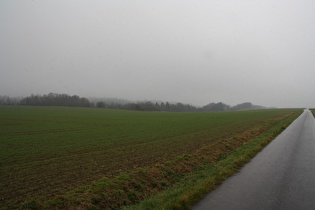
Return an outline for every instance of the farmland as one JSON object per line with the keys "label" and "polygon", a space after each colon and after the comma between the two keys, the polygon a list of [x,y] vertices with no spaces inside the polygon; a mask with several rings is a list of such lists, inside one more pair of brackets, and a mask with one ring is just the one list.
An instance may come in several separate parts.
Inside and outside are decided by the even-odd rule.
{"label": "farmland", "polygon": [[[87,207],[112,208],[135,203],[171,186],[182,179],[180,175],[193,172],[196,168],[216,162],[244,144],[273,128],[280,125],[281,129],[298,116],[301,110],[288,109],[227,112],[191,113],[145,112],[115,110],[87,108],[45,107],[19,107],[0,107],[0,157],[1,205],[5,208],[13,208],[39,206],[54,208]],[[164,179],[159,183],[155,180],[149,184],[144,178],[153,179],[153,175],[158,178],[162,170]],[[145,174],[139,185],[140,181],[132,178],[136,173],[139,178],[139,173]],[[115,182],[120,179],[120,185]],[[166,176],[166,170],[170,175]]]}

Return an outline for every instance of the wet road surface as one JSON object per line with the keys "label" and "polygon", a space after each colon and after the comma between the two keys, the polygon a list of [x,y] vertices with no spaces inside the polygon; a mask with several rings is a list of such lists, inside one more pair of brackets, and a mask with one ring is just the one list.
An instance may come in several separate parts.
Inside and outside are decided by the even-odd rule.
{"label": "wet road surface", "polygon": [[305,210],[310,209],[315,210],[315,121],[313,115],[309,110],[305,110],[296,120],[249,163],[242,168],[240,172],[226,180],[223,184],[209,194],[191,209],[196,210],[201,210],[205,209],[216,210],[236,210],[240,209],[244,210],[261,209],[298,209]]}

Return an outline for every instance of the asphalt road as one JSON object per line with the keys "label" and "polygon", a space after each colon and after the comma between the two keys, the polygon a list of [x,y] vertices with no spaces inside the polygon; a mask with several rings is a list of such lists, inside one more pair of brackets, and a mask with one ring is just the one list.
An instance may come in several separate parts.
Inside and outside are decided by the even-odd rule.
{"label": "asphalt road", "polygon": [[299,116],[296,120],[249,163],[244,166],[240,172],[226,180],[223,184],[209,194],[191,209],[195,210],[200,210],[204,209],[211,210],[230,210],[277,209],[298,209],[300,210],[315,209],[315,121],[312,113],[308,110],[304,110],[304,113]]}

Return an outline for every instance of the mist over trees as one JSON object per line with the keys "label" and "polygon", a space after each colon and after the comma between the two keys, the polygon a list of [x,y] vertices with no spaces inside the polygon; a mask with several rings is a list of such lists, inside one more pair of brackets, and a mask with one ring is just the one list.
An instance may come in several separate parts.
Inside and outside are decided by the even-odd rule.
{"label": "mist over trees", "polygon": [[123,99],[109,98],[91,98],[89,99],[80,97],[76,95],[71,96],[67,94],[50,93],[46,95],[33,95],[22,98],[14,98],[7,96],[0,96],[0,105],[5,106],[15,105],[36,106],[57,106],[80,107],[94,107],[98,108],[119,109],[141,111],[153,111],[176,112],[205,112],[228,111],[233,111],[255,109],[264,109],[265,107],[251,104],[253,103],[248,102],[236,105],[237,106],[231,106],[221,102],[217,103],[210,103],[202,107],[197,107],[192,105],[180,103],[176,103],[162,102],[159,101],[155,102],[148,101],[136,102],[131,102]]}
{"label": "mist over trees", "polygon": [[0,96],[0,105],[3,106],[14,105],[18,105],[21,99],[22,98],[17,98],[6,96]]}
{"label": "mist over trees", "polygon": [[231,107],[231,111],[245,110],[254,109],[265,109],[265,107],[257,105],[253,105],[252,103],[248,102],[240,104],[239,104],[235,106]]}
{"label": "mist over trees", "polygon": [[19,105],[41,106],[60,106],[79,107],[88,107],[92,106],[88,99],[79,97],[80,96],[74,95],[72,96],[65,94],[50,93],[46,95],[33,95],[23,98],[19,103]]}

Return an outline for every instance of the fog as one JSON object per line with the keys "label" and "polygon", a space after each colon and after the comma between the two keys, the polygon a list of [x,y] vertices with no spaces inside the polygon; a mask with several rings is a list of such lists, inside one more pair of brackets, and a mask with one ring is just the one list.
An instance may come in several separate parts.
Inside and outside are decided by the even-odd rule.
{"label": "fog", "polygon": [[25,96],[32,94],[63,93],[85,97],[113,97],[131,100],[157,100],[187,103],[195,105],[203,105],[213,102],[222,102],[232,105],[248,101],[258,105],[284,107],[315,107],[315,0],[201,0],[197,1],[189,0],[135,0],[131,1],[121,0],[68,0],[64,1],[46,0],[1,0],[0,8],[0,95]]}

